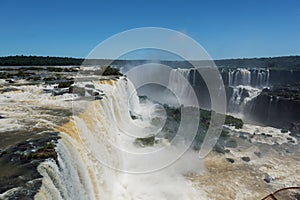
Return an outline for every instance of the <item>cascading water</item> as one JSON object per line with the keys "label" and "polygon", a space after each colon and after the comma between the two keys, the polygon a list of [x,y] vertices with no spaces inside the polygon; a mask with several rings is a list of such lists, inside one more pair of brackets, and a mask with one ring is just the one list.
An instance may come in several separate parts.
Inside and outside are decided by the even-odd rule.
{"label": "cascading water", "polygon": [[260,89],[251,87],[252,86],[235,86],[237,87],[232,87],[232,89],[233,91],[230,99],[228,108],[229,112],[243,115],[244,112],[247,104],[253,99],[259,95],[261,91]]}
{"label": "cascading water", "polygon": [[246,105],[250,103],[254,98],[258,96],[263,88],[269,86],[269,80],[270,74],[269,69],[254,69],[239,68],[235,69],[229,69],[227,73],[228,73],[228,86],[231,90],[228,107],[228,112],[238,114],[242,116],[245,111]]}
{"label": "cascading water", "polygon": [[[123,78],[117,81],[101,81],[101,83],[94,83],[97,88],[102,90],[105,95],[102,100],[89,102],[72,102],[81,110],[80,114],[73,116],[71,120],[66,124],[55,129],[61,133],[62,138],[57,146],[58,158],[58,163],[49,160],[41,164],[38,169],[43,176],[43,183],[39,192],[34,198],[39,199],[156,199],[199,199],[200,195],[204,200],[206,195],[199,190],[195,190],[183,175],[191,173],[186,166],[186,162],[193,161],[194,165],[189,166],[198,173],[202,173],[204,168],[195,152],[187,153],[174,165],[162,169],[152,173],[142,174],[137,174],[125,173],[121,171],[137,170],[153,166],[164,157],[168,158],[177,150],[173,146],[152,163],[143,163],[143,158],[135,159],[127,153],[134,152],[145,153],[159,150],[163,144],[159,144],[155,146],[147,148],[139,148],[134,145],[134,137],[138,136],[143,137],[154,129],[151,125],[151,119],[155,117],[160,117],[162,122],[164,116],[160,116],[156,113],[157,109],[156,105],[148,102],[144,104],[140,104],[136,93],[134,93],[129,83]],[[129,110],[138,115],[138,119],[132,120]],[[188,76],[189,72],[183,71],[183,75]],[[181,89],[178,83],[177,90]],[[172,78],[176,79],[175,75]]]}
{"label": "cascading water", "polygon": [[189,101],[194,98],[191,98],[192,94],[193,87],[192,89],[190,81],[193,83],[191,84],[195,84],[195,82],[196,70],[193,70],[193,73],[191,78],[191,69],[183,69],[177,68],[179,69],[174,69],[170,71],[168,87],[167,88],[174,94],[179,96],[176,99],[179,97],[186,105],[190,105],[192,103],[190,102]]}
{"label": "cascading water", "polygon": [[242,68],[239,68],[235,69],[229,69],[227,73],[228,73],[228,86],[237,86],[241,85],[246,86],[251,86],[257,88],[265,87],[268,86],[269,82],[269,78],[270,74],[269,69],[250,69]]}

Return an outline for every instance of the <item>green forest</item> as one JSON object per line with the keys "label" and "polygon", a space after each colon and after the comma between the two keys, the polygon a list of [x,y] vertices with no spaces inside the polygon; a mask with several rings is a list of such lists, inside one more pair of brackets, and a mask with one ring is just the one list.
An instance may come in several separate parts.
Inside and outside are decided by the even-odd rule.
{"label": "green forest", "polygon": [[0,66],[63,66],[76,65],[80,65],[83,61],[83,59],[74,58],[68,57],[52,57],[46,56],[48,57],[36,56],[24,56],[22,55],[18,56],[14,56],[0,57]]}
{"label": "green forest", "polygon": [[[85,60],[85,64],[98,64],[105,65],[105,63],[109,63],[118,66],[143,64],[149,61],[145,60],[115,60],[115,61],[104,59],[90,60],[86,60],[81,58],[61,57],[54,57],[32,56],[28,56],[18,55],[15,56],[0,57],[0,66],[60,66],[81,65]],[[296,69],[300,69],[300,56],[283,56],[281,57],[257,58],[226,59],[222,60],[215,60],[215,64],[220,67],[240,67],[255,68],[264,67],[280,69],[283,68]],[[186,68],[191,65],[186,61],[161,61],[161,63],[171,66],[175,68],[179,67],[182,68]],[[204,61],[202,61],[194,61],[200,63]]]}

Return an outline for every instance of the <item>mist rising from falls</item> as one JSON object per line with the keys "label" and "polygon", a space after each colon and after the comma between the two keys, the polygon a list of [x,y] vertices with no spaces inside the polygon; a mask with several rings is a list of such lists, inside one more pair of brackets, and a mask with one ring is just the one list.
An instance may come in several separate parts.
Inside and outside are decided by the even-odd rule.
{"label": "mist rising from falls", "polygon": [[[174,93],[177,97],[176,99],[180,98],[179,99],[183,102],[179,102],[182,104],[187,105],[196,105],[195,98],[196,98],[194,90],[192,86],[196,84],[195,83],[196,70],[187,69],[183,69],[177,68],[179,69],[175,69],[171,70],[169,78],[169,82],[167,88]],[[169,105],[171,104],[172,105],[170,102]]]}
{"label": "mist rising from falls", "polygon": [[148,63],[135,68],[126,72],[126,75],[133,84],[137,89],[140,96],[146,96],[150,99],[161,104],[165,104],[177,107],[181,105],[198,107],[198,103],[196,95],[194,89],[192,85],[195,84],[196,76],[196,70],[186,69],[180,69],[182,68],[175,69],[165,65],[158,63]]}
{"label": "mist rising from falls", "polygon": [[[139,148],[134,145],[134,138],[139,137],[144,137],[150,134],[154,134],[161,130],[161,122],[154,125],[152,119],[156,118],[163,122],[165,117],[160,106],[147,101],[141,104],[131,85],[123,77],[119,81],[102,81],[101,84],[94,82],[96,88],[101,89],[105,95],[102,100],[85,102],[81,101],[73,102],[82,112],[71,119],[67,124],[56,128],[62,136],[57,147],[58,157],[58,165],[53,161],[47,161],[40,165],[38,170],[43,176],[43,184],[40,191],[36,196],[37,199],[157,199],[199,199],[199,195],[205,199],[205,195],[194,189],[184,175],[203,173],[204,168],[196,152],[187,151],[182,158],[171,166],[167,165],[170,159],[176,158],[182,147],[162,142],[150,147]],[[135,114],[138,118],[133,120],[129,114]],[[189,162],[189,167],[185,164]],[[147,171],[150,173],[141,173]]]}

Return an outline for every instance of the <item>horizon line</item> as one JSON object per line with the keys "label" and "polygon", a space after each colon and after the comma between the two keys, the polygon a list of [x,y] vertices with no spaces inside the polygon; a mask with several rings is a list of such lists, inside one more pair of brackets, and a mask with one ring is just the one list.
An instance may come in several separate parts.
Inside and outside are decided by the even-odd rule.
{"label": "horizon line", "polygon": [[[271,56],[253,57],[240,57],[224,58],[212,59],[214,58],[210,59],[214,61],[235,60],[256,59],[268,59],[277,58],[296,57],[300,57],[300,54],[296,54],[298,55],[285,55]],[[74,59],[79,59],[86,60],[87,58],[78,57],[66,56],[60,56],[34,55],[29,55],[19,54],[21,55],[15,54],[17,55],[10,55],[0,56],[0,60],[1,58],[16,57],[31,57],[50,58],[55,58]],[[153,60],[168,61],[172,62],[172,61],[176,62],[191,61],[210,61],[208,60],[178,60],[174,59],[170,60],[164,59],[137,59],[139,58],[133,59],[121,59],[103,58],[97,58],[95,59],[87,59],[90,60],[107,60],[126,61],[149,61]]]}

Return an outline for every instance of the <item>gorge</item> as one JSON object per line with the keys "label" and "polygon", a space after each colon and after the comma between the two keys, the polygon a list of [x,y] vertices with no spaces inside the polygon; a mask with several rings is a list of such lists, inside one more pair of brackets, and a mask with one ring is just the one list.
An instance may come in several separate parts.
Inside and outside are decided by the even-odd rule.
{"label": "gorge", "polygon": [[[197,109],[191,106],[184,107],[177,102],[173,105],[166,105],[161,96],[144,96],[131,85],[129,76],[107,73],[104,77],[100,67],[75,67],[24,69],[18,72],[1,68],[1,136],[6,139],[1,144],[1,170],[9,172],[1,174],[0,199],[30,198],[41,199],[197,199],[259,199],[282,187],[298,185],[299,147],[299,122],[297,116],[299,105],[299,87],[300,73],[296,70],[283,70],[264,68],[229,68],[223,67],[219,69],[226,90],[228,114],[225,121],[222,132],[213,149],[205,158],[200,158],[198,154],[206,134],[212,113],[210,109],[211,105],[208,89],[200,75],[195,69],[179,68],[171,70],[166,84],[175,91],[188,99],[194,90],[200,105]],[[182,121],[191,124],[183,129],[179,129]],[[193,91],[187,89],[186,84],[190,84]],[[187,113],[186,118],[179,118],[183,113]],[[192,138],[193,144],[185,144]],[[167,100],[172,103],[171,96]],[[190,106],[194,103],[186,101]],[[236,118],[241,116],[243,121]],[[173,140],[176,135],[181,136]]]}

